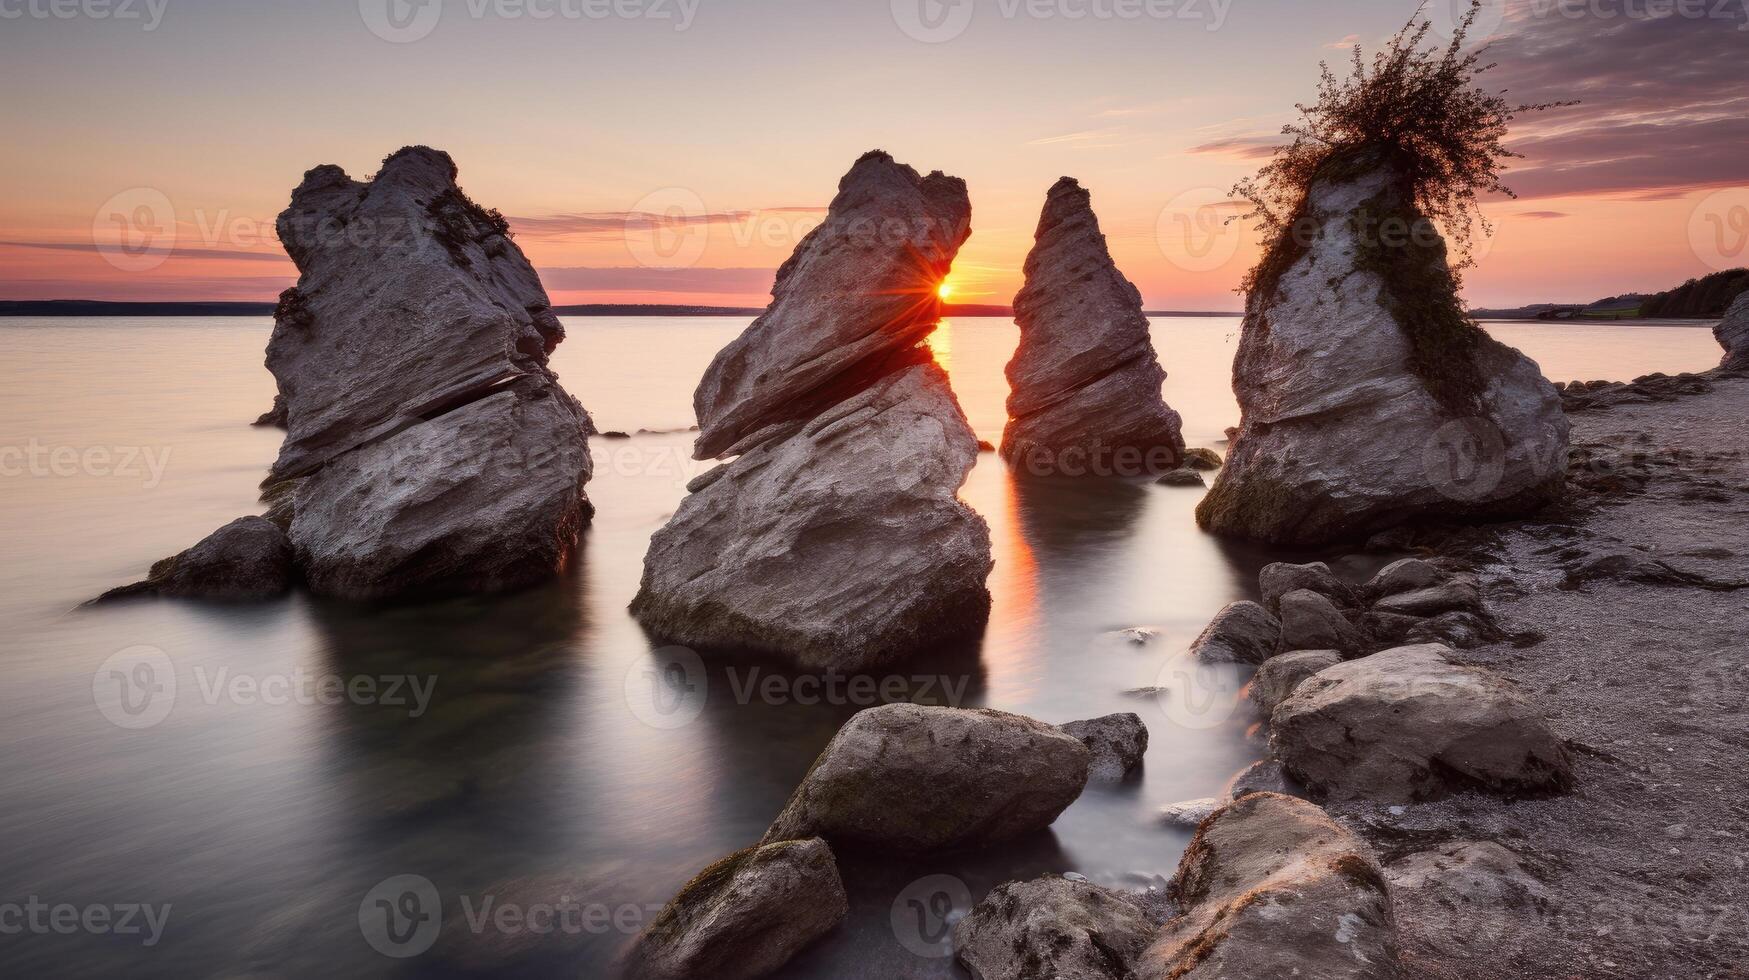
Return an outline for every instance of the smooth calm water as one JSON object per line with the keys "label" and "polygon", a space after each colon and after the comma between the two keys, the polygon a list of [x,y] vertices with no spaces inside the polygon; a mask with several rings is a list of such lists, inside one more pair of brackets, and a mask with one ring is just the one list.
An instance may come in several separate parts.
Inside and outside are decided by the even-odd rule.
{"label": "smooth calm water", "polygon": [[[1101,882],[1138,886],[1171,874],[1187,836],[1154,824],[1161,804],[1213,794],[1261,752],[1234,675],[1188,676],[1175,656],[1224,602],[1253,595],[1256,570],[1276,557],[1202,536],[1191,517],[1201,491],[1116,482],[1017,483],[986,454],[962,494],[993,526],[995,612],[982,643],[882,675],[878,691],[840,679],[817,690],[777,664],[714,659],[691,677],[683,654],[657,650],[624,611],[637,586],[645,546],[697,471],[685,432],[596,441],[595,520],[574,575],[517,596],[368,609],[303,597],[246,607],[151,601],[91,611],[73,607],[257,506],[254,492],[281,434],[246,424],[271,402],[266,320],[0,320],[0,536],[0,626],[0,975],[353,975],[517,972],[591,976],[693,872],[758,838],[836,727],[874,695],[1013,710],[1057,723],[1126,709],[1140,712],[1153,734],[1142,778],[1088,792],[1038,841],[971,856],[912,864],[844,859],[852,921],[784,973],[793,977],[953,976],[939,944],[938,893],[963,902],[1002,880],[1071,869]],[[605,430],[685,430],[693,386],[714,351],[746,325],[743,319],[575,319],[554,364]],[[1490,328],[1562,380],[1705,369],[1719,358],[1709,330],[1681,327],[1497,324]],[[1191,444],[1216,446],[1238,413],[1227,383],[1237,319],[1158,319],[1154,331]],[[981,438],[999,440],[1014,326],[1005,320],[967,319],[944,324],[933,341]],[[149,697],[111,673],[119,653],[167,665]],[[420,932],[410,898],[407,874],[429,880],[442,905]],[[136,902],[163,916],[156,943],[148,940]],[[1158,632],[1141,646],[1112,631],[1138,625]],[[562,919],[544,932],[541,908],[555,904]],[[1160,686],[1158,699],[1124,692]]]}

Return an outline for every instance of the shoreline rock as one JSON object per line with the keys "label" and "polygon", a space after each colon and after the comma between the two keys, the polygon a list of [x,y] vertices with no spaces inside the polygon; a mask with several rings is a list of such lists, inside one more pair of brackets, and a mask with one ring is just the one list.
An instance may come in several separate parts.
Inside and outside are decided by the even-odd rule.
{"label": "shoreline rock", "polygon": [[954,926],[953,943],[958,961],[975,977],[990,980],[1051,980],[1068,977],[1077,980],[1128,980],[1132,966],[1167,915],[1160,901],[1147,895],[1131,894],[1060,876],[1048,875],[1033,880],[1007,882],[994,889]]}
{"label": "shoreline rock", "polygon": [[1092,752],[1089,780],[1109,783],[1120,782],[1141,762],[1149,744],[1149,733],[1138,714],[1125,712],[1107,715],[1091,719],[1071,722],[1058,726],[1060,730],[1082,742]]}
{"label": "shoreline rock", "polygon": [[1725,352],[1720,364],[1721,368],[1728,371],[1749,371],[1749,291],[1739,295],[1713,329],[1714,336]]}
{"label": "shoreline rock", "polygon": [[296,580],[291,543],[280,528],[262,517],[244,517],[228,523],[185,551],[154,563],[146,580],[114,589],[98,597],[93,603],[105,603],[132,597],[198,598],[219,601],[256,601],[288,594]]}
{"label": "shoreline rock", "polygon": [[735,853],[700,872],[657,915],[625,955],[622,965],[625,980],[689,980],[694,977],[751,980],[774,972],[823,935],[838,927],[848,915],[848,901],[832,851],[821,839],[772,842]]}
{"label": "shoreline rock", "polygon": [[[1338,176],[1315,179],[1296,228],[1311,227],[1310,241],[1289,240],[1279,274],[1261,283],[1249,298],[1233,377],[1243,419],[1219,477],[1197,510],[1199,523],[1210,532],[1284,546],[1310,547],[1368,535],[1417,520],[1500,517],[1529,513],[1558,498],[1564,480],[1568,425],[1558,397],[1532,360],[1496,341],[1464,317],[1455,295],[1412,297],[1439,310],[1407,310],[1396,300],[1394,268],[1409,265],[1434,281],[1450,282],[1443,243],[1415,207],[1407,182],[1391,160],[1357,156]],[[1381,222],[1396,220],[1436,241],[1387,247],[1380,238]]]}

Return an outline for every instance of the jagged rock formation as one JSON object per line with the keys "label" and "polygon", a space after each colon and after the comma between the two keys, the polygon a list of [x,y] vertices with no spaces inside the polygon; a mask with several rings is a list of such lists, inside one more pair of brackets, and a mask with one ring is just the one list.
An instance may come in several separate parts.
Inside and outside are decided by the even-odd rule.
{"label": "jagged rock formation", "polygon": [[1714,336],[1725,350],[1725,354],[1721,361],[1721,367],[1727,370],[1749,370],[1749,292],[1745,292],[1737,298],[1714,329]]}
{"label": "jagged rock formation", "polygon": [[97,602],[137,596],[153,596],[240,601],[270,598],[291,590],[295,577],[291,546],[281,528],[261,517],[244,517],[227,524],[187,550],[153,564],[146,580],[106,592]]}
{"label": "jagged rock formation", "polygon": [[499,216],[472,203],[456,185],[457,169],[446,153],[413,146],[391,155],[373,180],[355,181],[334,165],[309,170],[277,224],[279,236],[302,274],[298,285],[282,296],[266,358],[283,400],[286,438],[263,491],[285,520],[298,560],[313,591],[351,598],[508,589],[531,583],[562,569],[592,511],[582,488],[591,475],[588,416],[547,367],[547,357],[564,336],[540,282]]}
{"label": "jagged rock formation", "polygon": [[1166,916],[1162,896],[1124,892],[1065,877],[1047,875],[1034,880],[1008,882],[992,890],[969,914],[955,925],[953,945],[959,961],[975,978],[1029,980],[1072,978],[1079,980],[1129,980],[1134,962]]}
{"label": "jagged rock formation", "polygon": [[1180,909],[1143,954],[1133,974],[1140,980],[1251,980],[1293,976],[1333,980],[1399,980],[1397,928],[1385,879],[1370,848],[1313,804],[1272,793],[1255,793],[1232,803],[1203,822],[1181,861],[1168,893]]}
{"label": "jagged rock formation", "polygon": [[1166,377],[1153,348],[1139,290],[1119,272],[1109,253],[1087,193],[1073,178],[1064,177],[1049,190],[1025,267],[1026,282],[1013,303],[1021,341],[1006,371],[1011,386],[1001,456],[1034,475],[1157,476],[1178,468],[1185,455],[1180,416],[1165,404],[1160,389]]}
{"label": "jagged rock formation", "polygon": [[1364,151],[1334,159],[1311,185],[1303,211],[1281,244],[1267,255],[1248,303],[1233,379],[1243,420],[1218,479],[1198,508],[1199,523],[1212,532],[1284,545],[1313,546],[1359,536],[1426,517],[1442,520],[1526,513],[1558,496],[1565,476],[1568,425],[1555,391],[1528,357],[1492,339],[1466,318],[1456,298],[1442,240],[1416,208],[1400,167],[1378,153]]}
{"label": "jagged rock formation", "polygon": [[657,915],[628,951],[621,968],[626,980],[685,980],[696,977],[751,980],[777,970],[819,937],[837,927],[848,915],[848,902],[834,856],[824,841],[814,839],[770,843],[738,852],[700,872]]}
{"label": "jagged rock formation", "polygon": [[859,711],[835,735],[764,837],[765,843],[819,835],[837,848],[864,850],[879,854],[927,854],[1002,843],[1045,828],[1081,794],[1087,782],[1092,753],[1081,741],[1057,728],[1027,717],[986,709],[959,709],[896,703]]}
{"label": "jagged rock formation", "polygon": [[714,359],[694,395],[700,430],[694,449],[697,458],[739,457],[697,479],[670,523],[653,537],[633,612],[653,635],[692,646],[749,648],[781,653],[809,667],[854,670],[896,659],[931,643],[975,632],[988,620],[989,596],[984,584],[992,563],[987,525],[955,496],[979,450],[943,372],[921,345],[939,318],[936,289],[970,230],[970,206],[963,181],[936,173],[924,177],[881,152],[867,153],[844,177],[824,223],[807,237],[778,272],[772,306]]}

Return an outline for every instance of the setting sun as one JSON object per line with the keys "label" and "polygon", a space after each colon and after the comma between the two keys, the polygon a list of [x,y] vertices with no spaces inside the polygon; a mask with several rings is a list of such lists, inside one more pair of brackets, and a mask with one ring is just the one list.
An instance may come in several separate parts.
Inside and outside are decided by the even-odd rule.
{"label": "setting sun", "polygon": [[950,283],[943,281],[938,285],[937,292],[939,298],[943,300],[949,299],[954,292],[954,288]]}

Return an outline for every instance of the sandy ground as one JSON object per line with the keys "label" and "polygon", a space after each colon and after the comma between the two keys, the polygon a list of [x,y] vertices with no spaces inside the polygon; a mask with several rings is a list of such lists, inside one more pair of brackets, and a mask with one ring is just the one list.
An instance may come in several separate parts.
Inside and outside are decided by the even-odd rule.
{"label": "sandy ground", "polygon": [[1397,809],[1366,805],[1330,808],[1373,840],[1387,864],[1444,841],[1493,840],[1514,851],[1547,889],[1533,900],[1456,913],[1410,899],[1398,902],[1405,954],[1414,977],[1677,979],[1749,977],[1749,587],[1749,486],[1749,377],[1723,377],[1708,391],[1664,403],[1623,405],[1573,414],[1575,448],[1592,458],[1562,513],[1540,521],[1460,532],[1437,549],[1465,560],[1482,574],[1491,608],[1506,629],[1545,637],[1462,652],[1461,659],[1502,672],[1541,704],[1574,753],[1578,788],[1569,796],[1508,802],[1473,796]]}

